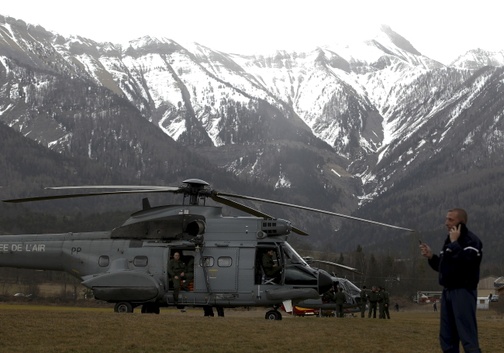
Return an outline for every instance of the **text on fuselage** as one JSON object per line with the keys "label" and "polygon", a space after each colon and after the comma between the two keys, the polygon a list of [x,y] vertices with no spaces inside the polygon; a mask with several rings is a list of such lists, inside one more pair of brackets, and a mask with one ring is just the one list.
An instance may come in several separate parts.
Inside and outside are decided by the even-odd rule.
{"label": "text on fuselage", "polygon": [[46,250],[46,244],[36,243],[23,243],[25,244],[19,243],[3,243],[5,244],[0,243],[0,253],[19,252],[45,252]]}

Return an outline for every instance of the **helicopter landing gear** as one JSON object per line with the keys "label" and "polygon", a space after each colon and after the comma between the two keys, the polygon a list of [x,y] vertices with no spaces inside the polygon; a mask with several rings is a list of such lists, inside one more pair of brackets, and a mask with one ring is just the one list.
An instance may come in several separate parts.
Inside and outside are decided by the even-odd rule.
{"label": "helicopter landing gear", "polygon": [[117,302],[114,307],[114,311],[118,313],[133,313],[133,307],[131,303],[127,302]]}
{"label": "helicopter landing gear", "polygon": [[146,314],[160,314],[160,306],[154,303],[146,303],[142,305],[141,313]]}
{"label": "helicopter landing gear", "polygon": [[282,320],[282,315],[278,310],[274,309],[273,309],[271,310],[270,310],[266,313],[265,318],[267,320]]}

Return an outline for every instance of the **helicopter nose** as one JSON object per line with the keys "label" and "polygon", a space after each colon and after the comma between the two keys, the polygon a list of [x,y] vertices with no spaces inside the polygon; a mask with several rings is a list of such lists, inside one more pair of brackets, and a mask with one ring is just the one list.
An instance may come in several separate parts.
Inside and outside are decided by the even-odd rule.
{"label": "helicopter nose", "polygon": [[325,271],[322,270],[318,270],[318,288],[319,294],[322,294],[327,292],[333,285],[332,277]]}

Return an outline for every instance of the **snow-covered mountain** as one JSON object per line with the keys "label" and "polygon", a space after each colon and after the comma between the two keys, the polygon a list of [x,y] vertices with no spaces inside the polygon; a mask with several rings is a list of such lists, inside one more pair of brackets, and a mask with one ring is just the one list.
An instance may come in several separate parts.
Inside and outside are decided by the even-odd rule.
{"label": "snow-covered mountain", "polygon": [[[441,168],[434,160],[446,160],[446,153],[460,152],[472,162],[484,160],[485,167],[502,160],[504,144],[502,77],[503,54],[475,50],[464,54],[449,67],[420,54],[409,41],[384,25],[370,40],[318,48],[302,53],[280,51],[270,56],[247,56],[219,52],[200,44],[181,45],[169,39],[146,37],[133,40],[125,45],[98,42],[80,37],[67,38],[11,18],[0,18],[0,120],[50,149],[135,169],[138,178],[145,178],[151,165],[162,165],[162,156],[146,155],[145,150],[153,140],[142,131],[140,117],[158,141],[160,131],[171,141],[204,157],[212,164],[245,180],[261,181],[284,196],[296,194],[295,199],[345,212],[352,212],[362,205],[403,189],[397,185],[422,184],[415,178],[426,168]],[[124,154],[122,158],[106,158],[114,146]],[[465,162],[451,168],[475,168]],[[332,220],[324,231],[337,227]]]}
{"label": "snow-covered mountain", "polygon": [[476,70],[485,66],[489,66],[496,67],[504,66],[504,50],[496,52],[492,52],[479,49],[473,49],[460,56],[454,61],[449,65],[461,69]]}

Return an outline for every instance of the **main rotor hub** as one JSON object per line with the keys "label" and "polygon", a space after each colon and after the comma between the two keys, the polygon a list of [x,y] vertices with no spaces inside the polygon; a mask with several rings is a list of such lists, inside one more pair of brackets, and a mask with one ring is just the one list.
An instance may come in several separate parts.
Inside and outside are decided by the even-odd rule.
{"label": "main rotor hub", "polygon": [[200,179],[187,179],[182,182],[187,185],[183,188],[184,192],[184,197],[189,196],[189,205],[199,205],[199,198],[204,197],[202,198],[209,196],[210,190],[208,189],[209,183],[206,182]]}

